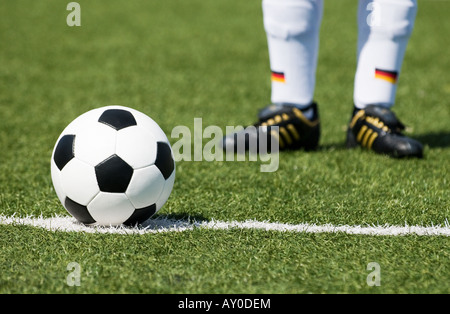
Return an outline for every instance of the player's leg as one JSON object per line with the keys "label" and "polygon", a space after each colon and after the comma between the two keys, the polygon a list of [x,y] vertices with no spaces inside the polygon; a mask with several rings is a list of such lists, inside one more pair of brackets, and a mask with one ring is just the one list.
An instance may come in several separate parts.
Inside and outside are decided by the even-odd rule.
{"label": "player's leg", "polygon": [[[270,136],[270,126],[279,127],[278,141],[281,149],[297,149],[302,148],[311,149],[317,147],[320,131],[317,106],[313,101],[319,40],[319,30],[322,16],[323,0],[263,0],[262,4],[263,10],[264,27],[267,35],[271,73],[271,105],[260,110],[258,117],[259,121],[254,125],[259,128],[249,128],[245,130],[245,136],[237,136],[242,134],[229,134],[224,137],[223,145],[226,150],[237,149],[239,138],[247,142],[253,138],[258,138],[262,136]],[[248,148],[248,142],[244,147]]]}
{"label": "player's leg", "polygon": [[408,41],[413,29],[417,8],[417,0],[360,0],[358,11],[358,46],[357,53],[358,63],[355,77],[354,100],[356,108],[363,108],[368,104],[378,104],[388,107],[392,107],[395,99],[397,84]]}
{"label": "player's leg", "polygon": [[322,0],[263,0],[263,7],[264,27],[266,31],[269,52],[270,66],[272,72],[271,99],[272,103],[285,103],[294,104],[301,108],[309,106],[313,101],[319,41],[319,31],[323,8]]}
{"label": "player's leg", "polygon": [[408,41],[412,32],[417,10],[417,0],[360,0],[358,11],[358,30],[357,68],[355,77],[354,96],[354,109],[347,136],[347,147],[362,146],[380,153],[384,153],[397,157],[412,156],[421,157],[423,148],[420,143],[401,134],[404,127],[390,109],[394,105],[398,81]]}

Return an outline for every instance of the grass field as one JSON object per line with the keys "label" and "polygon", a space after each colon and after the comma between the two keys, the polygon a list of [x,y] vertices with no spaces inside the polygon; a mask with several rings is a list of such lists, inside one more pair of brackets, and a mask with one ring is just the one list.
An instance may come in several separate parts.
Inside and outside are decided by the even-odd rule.
{"label": "grass field", "polygon": [[[194,118],[201,117],[204,125],[244,125],[254,122],[257,109],[269,103],[270,88],[267,46],[263,25],[260,0],[173,0],[159,1],[81,0],[81,27],[68,27],[66,1],[7,1],[0,2],[0,145],[0,215],[18,217],[68,215],[57,199],[50,177],[50,156],[58,135],[75,117],[93,108],[109,105],[124,105],[140,110],[156,120],[169,137],[174,126],[184,125],[193,130]],[[277,172],[260,173],[260,162],[209,162],[179,161],[173,194],[157,216],[200,221],[240,221],[251,220],[295,224],[448,226],[450,169],[450,64],[448,35],[450,31],[450,1],[422,0],[403,66],[394,110],[409,127],[407,134],[425,143],[425,158],[421,160],[395,160],[359,149],[349,150],[344,148],[345,130],[352,108],[353,81],[356,64],[356,0],[327,0],[325,4],[317,78],[316,99],[320,105],[322,124],[321,148],[314,152],[290,152],[281,154]],[[329,233],[285,232],[235,228],[220,230],[196,228],[181,232],[124,235],[50,231],[29,226],[0,224],[0,293],[391,293],[450,293],[449,237],[445,236],[382,236]],[[66,284],[67,264],[77,262],[81,268],[81,285],[72,287]],[[381,286],[369,286],[367,265],[372,262],[380,264]]]}

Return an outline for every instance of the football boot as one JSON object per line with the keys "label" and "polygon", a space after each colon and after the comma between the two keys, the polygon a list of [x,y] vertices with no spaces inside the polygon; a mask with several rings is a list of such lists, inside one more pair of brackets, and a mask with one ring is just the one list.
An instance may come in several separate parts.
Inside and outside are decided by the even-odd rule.
{"label": "football boot", "polygon": [[[221,143],[222,149],[226,152],[235,152],[242,153],[246,151],[260,152],[263,148],[265,151],[282,150],[296,150],[300,149],[309,150],[315,150],[318,146],[320,135],[320,122],[319,118],[318,107],[316,103],[313,103],[309,106],[302,110],[290,104],[272,104],[260,110],[258,114],[258,122],[239,131],[225,135]],[[310,109],[312,110],[312,119],[306,118],[303,112]],[[261,147],[269,143],[275,143],[275,147]]]}
{"label": "football boot", "polygon": [[378,153],[387,155],[398,158],[409,157],[423,158],[423,145],[419,142],[402,134],[405,127],[390,109],[379,105],[369,105],[363,109],[355,108],[347,130],[346,147],[351,148],[359,146]]}

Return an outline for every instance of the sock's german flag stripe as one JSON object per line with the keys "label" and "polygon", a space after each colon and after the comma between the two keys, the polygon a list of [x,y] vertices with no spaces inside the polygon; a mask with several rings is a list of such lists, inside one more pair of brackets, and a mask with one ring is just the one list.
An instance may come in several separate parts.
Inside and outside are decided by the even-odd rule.
{"label": "sock's german flag stripe", "polygon": [[397,82],[398,72],[394,71],[383,70],[379,69],[375,69],[375,78],[384,80],[394,84]]}
{"label": "sock's german flag stripe", "polygon": [[285,76],[283,72],[279,72],[271,71],[271,80],[276,82],[285,83]]}

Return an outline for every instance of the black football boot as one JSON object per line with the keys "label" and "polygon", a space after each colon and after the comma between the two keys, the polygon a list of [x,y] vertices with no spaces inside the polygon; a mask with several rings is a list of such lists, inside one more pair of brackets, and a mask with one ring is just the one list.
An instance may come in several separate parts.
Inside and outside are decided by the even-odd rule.
{"label": "black football boot", "polygon": [[[315,102],[305,109],[301,110],[292,105],[286,104],[272,104],[258,111],[258,122],[253,125],[247,127],[240,131],[225,135],[222,141],[222,149],[226,152],[235,152],[252,151],[257,152],[261,150],[264,143],[275,143],[276,147],[264,147],[264,151],[285,150],[296,150],[300,149],[309,150],[315,150],[318,146],[320,135],[320,122],[319,118],[318,107]],[[312,120],[307,119],[302,111],[313,109]]]}
{"label": "black football boot", "polygon": [[394,113],[388,108],[378,105],[369,105],[364,109],[360,109],[354,108],[353,115],[350,121],[347,132],[346,146],[349,148],[360,146],[378,153],[388,155],[395,158],[412,157],[423,158],[423,147],[421,143],[402,134],[405,127],[398,119]]}

